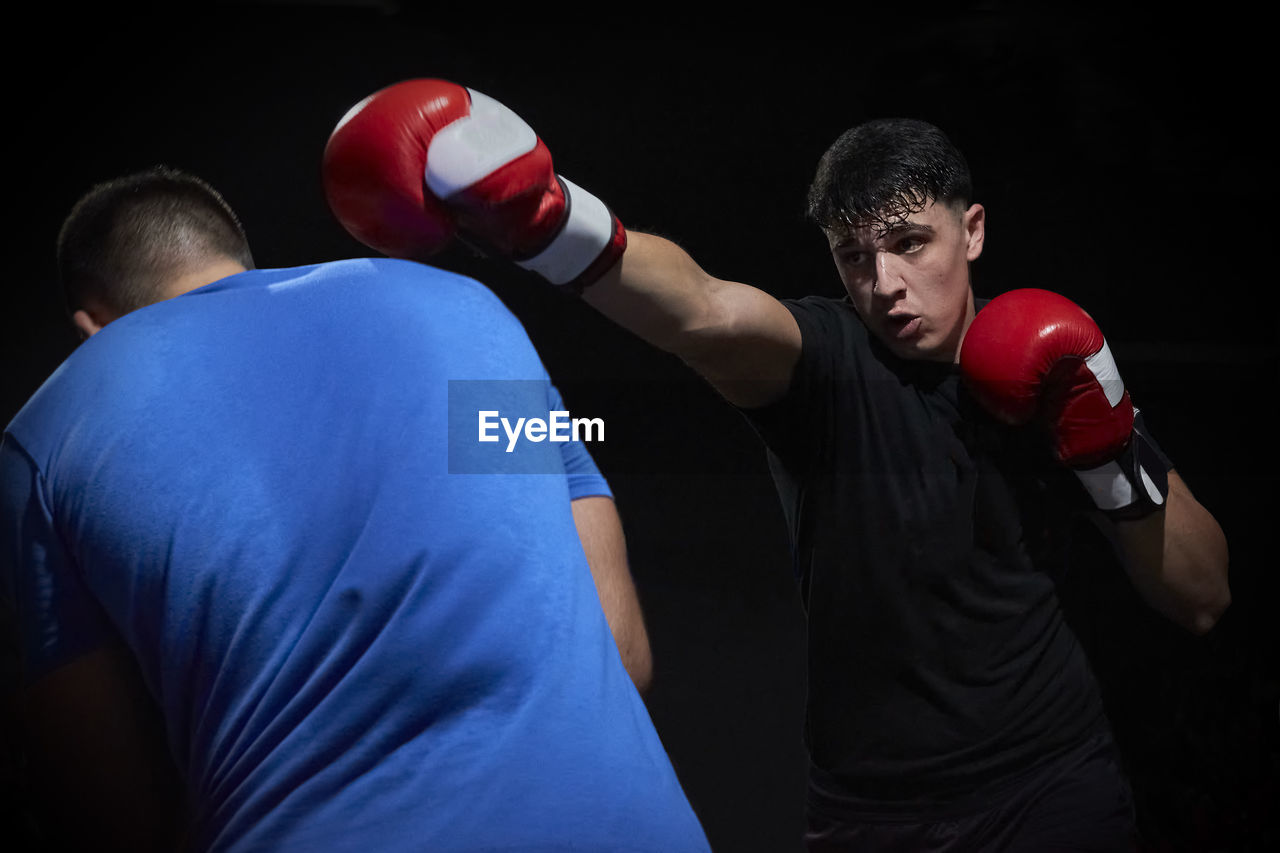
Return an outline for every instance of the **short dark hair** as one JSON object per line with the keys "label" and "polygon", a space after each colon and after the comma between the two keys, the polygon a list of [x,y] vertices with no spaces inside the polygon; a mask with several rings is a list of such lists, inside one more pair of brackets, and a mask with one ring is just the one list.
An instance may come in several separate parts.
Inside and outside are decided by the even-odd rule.
{"label": "short dark hair", "polygon": [[844,132],[822,156],[808,194],[806,216],[823,228],[870,225],[884,228],[926,207],[930,200],[944,204],[969,203],[973,193],[972,180],[966,159],[939,128],[925,121],[905,117],[869,120]]}
{"label": "short dark hair", "polygon": [[62,225],[57,242],[57,263],[65,305],[69,313],[84,307],[86,300],[93,300],[120,315],[157,301],[167,280],[209,261],[224,258],[237,261],[247,269],[253,269],[253,259],[242,225],[223,197],[202,179],[174,168],[159,166],[94,185],[74,206]]}

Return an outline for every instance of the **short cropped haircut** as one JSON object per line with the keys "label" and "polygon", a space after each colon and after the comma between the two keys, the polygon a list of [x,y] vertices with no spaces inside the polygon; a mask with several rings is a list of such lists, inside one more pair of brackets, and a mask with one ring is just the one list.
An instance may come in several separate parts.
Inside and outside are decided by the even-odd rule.
{"label": "short cropped haircut", "polygon": [[220,194],[200,178],[169,167],[159,166],[96,185],[75,204],[62,226],[57,241],[57,263],[65,306],[70,314],[91,300],[121,315],[160,300],[165,283],[212,260],[231,259],[252,270],[253,260],[245,233],[238,218]]}
{"label": "short cropped haircut", "polygon": [[968,206],[974,192],[968,162],[941,129],[918,119],[890,118],[867,121],[844,132],[822,156],[807,196],[807,217],[824,229],[870,226],[882,229],[925,208],[930,201],[948,205],[958,203]]}

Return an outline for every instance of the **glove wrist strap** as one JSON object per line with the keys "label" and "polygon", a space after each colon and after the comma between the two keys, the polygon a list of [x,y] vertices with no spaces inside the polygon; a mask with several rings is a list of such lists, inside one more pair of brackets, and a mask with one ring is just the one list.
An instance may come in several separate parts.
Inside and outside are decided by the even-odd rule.
{"label": "glove wrist strap", "polygon": [[562,177],[558,177],[563,189],[566,203],[566,214],[560,229],[548,245],[535,256],[518,262],[519,266],[538,274],[555,285],[591,283],[578,281],[587,271],[598,269],[597,261],[604,255],[613,255],[610,260],[621,254],[621,247],[617,246],[620,229],[614,216],[605,204],[595,196]]}
{"label": "glove wrist strap", "polygon": [[1097,507],[1111,517],[1120,520],[1129,520],[1141,518],[1164,508],[1168,493],[1168,480],[1165,466],[1143,434],[1140,420],[1136,420],[1130,443],[1116,459],[1091,469],[1079,469],[1074,472]]}

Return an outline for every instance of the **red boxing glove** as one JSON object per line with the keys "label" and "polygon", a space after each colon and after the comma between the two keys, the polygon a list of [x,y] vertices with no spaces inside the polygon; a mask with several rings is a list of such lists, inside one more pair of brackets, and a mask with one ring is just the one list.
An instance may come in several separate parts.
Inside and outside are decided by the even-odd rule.
{"label": "red boxing glove", "polygon": [[1001,294],[977,313],[963,340],[960,356],[960,370],[971,393],[995,418],[1011,425],[1024,425],[1037,418],[1047,429],[1056,458],[1075,471],[1097,505],[1104,510],[1139,512],[1162,505],[1167,491],[1164,468],[1133,444],[1146,442],[1134,428],[1136,412],[1102,333],[1086,312],[1065,297],[1040,289],[1020,289]]}
{"label": "red boxing glove", "polygon": [[1048,425],[1056,457],[1071,468],[1090,468],[1115,457],[1129,442],[1133,426],[1133,407],[1100,329],[1082,309],[1064,297],[1046,290],[1020,289],[996,297],[978,313],[966,333],[961,349],[960,368],[973,395],[999,420],[1014,425],[1026,424],[1039,414]]}
{"label": "red boxing glove", "polygon": [[[589,285],[618,260],[626,246],[626,233],[619,220],[595,197],[556,175],[546,146],[523,120],[497,101],[474,91],[442,80],[409,80],[387,87],[359,103],[334,130],[325,157],[326,188],[335,214],[357,238],[385,252],[386,248],[369,241],[383,235],[382,223],[368,224],[365,209],[348,201],[353,196],[394,199],[390,211],[399,212],[401,199],[421,200],[421,210],[438,249],[452,229],[558,284]],[[392,238],[405,232],[396,218]],[[400,246],[394,238],[387,245]]]}
{"label": "red boxing glove", "polygon": [[322,166],[323,187],[329,206],[342,226],[360,242],[391,257],[416,258],[431,256],[446,247],[456,234],[453,217],[439,201],[424,191],[423,177],[427,150],[436,131],[463,114],[454,104],[465,101],[461,88],[441,81],[424,80],[405,83],[376,92],[350,109],[333,130],[324,150]]}

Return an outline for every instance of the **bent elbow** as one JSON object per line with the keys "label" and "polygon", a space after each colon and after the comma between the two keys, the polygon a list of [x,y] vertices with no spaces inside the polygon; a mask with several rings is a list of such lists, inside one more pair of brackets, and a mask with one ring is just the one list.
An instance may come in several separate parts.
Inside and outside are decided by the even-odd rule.
{"label": "bent elbow", "polygon": [[1189,626],[1192,633],[1198,636],[1203,636],[1213,629],[1231,604],[1231,594],[1229,588],[1224,584],[1221,590],[1212,600],[1201,607],[1194,615]]}
{"label": "bent elbow", "polygon": [[1174,609],[1179,612],[1174,619],[1191,633],[1197,636],[1202,636],[1210,632],[1217,624],[1232,602],[1232,597],[1224,572],[1220,580],[1209,586],[1203,586],[1193,600],[1185,601],[1182,607]]}
{"label": "bent elbow", "polygon": [[641,696],[646,696],[651,688],[653,677],[651,662],[646,660],[643,664],[635,667],[630,673],[634,685]]}

